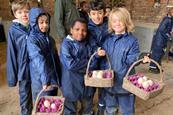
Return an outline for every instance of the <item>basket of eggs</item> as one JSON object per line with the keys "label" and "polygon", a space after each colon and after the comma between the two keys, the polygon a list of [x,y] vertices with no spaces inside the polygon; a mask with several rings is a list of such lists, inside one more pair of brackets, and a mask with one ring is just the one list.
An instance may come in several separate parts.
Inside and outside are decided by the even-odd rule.
{"label": "basket of eggs", "polygon": [[162,92],[164,87],[163,78],[163,73],[160,65],[155,61],[151,59],[150,58],[150,62],[152,62],[156,64],[160,71],[160,79],[158,80],[150,78],[140,73],[135,74],[133,75],[129,75],[129,74],[134,67],[136,65],[142,62],[144,60],[142,59],[141,59],[137,61],[132,64],[123,80],[123,83],[122,87],[128,91],[134,94],[140,98],[144,100],[147,100],[154,97],[158,95]]}
{"label": "basket of eggs", "polygon": [[93,58],[97,53],[96,51],[94,54],[93,53],[89,60],[87,67],[84,82],[85,80],[85,86],[98,87],[112,87],[114,84],[114,73],[112,69],[111,71],[111,65],[109,60],[108,55],[106,55],[106,59],[107,59],[109,65],[109,69],[105,70],[99,70],[89,71],[89,69],[91,61]]}
{"label": "basket of eggs", "polygon": [[[33,110],[32,115],[62,115],[64,106],[64,102],[65,100],[63,96],[62,95],[60,96],[39,96],[45,91],[43,88],[37,96],[34,106]],[[60,90],[61,94],[63,93]]]}

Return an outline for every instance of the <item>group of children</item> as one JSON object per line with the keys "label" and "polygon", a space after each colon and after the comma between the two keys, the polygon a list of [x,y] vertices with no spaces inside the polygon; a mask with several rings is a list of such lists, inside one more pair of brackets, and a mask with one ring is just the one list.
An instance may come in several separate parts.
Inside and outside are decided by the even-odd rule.
{"label": "group of children", "polygon": [[91,2],[89,14],[90,18],[88,24],[83,18],[77,18],[71,25],[70,30],[70,34],[66,36],[61,44],[59,57],[57,52],[54,41],[49,35],[50,17],[47,12],[40,8],[29,8],[27,1],[22,1],[18,2],[14,2],[11,4],[13,13],[16,18],[13,22],[9,30],[8,36],[7,73],[8,83],[10,87],[16,86],[17,82],[19,83],[19,90],[21,111],[22,115],[30,115],[32,110],[32,99],[34,103],[38,94],[43,88],[45,91],[43,95],[57,95],[57,86],[61,87],[63,95],[65,98],[64,111],[64,115],[77,115],[77,101],[81,102],[81,114],[88,115],[93,115],[93,99],[96,89],[92,87],[86,87],[84,83],[84,77],[90,56],[96,51],[98,55],[93,58],[89,70],[100,69],[107,69],[107,63],[104,58],[107,53],[113,70],[116,77],[114,86],[110,88],[103,88],[99,90],[99,100],[100,112],[97,112],[101,115],[106,110],[106,115],[115,115],[118,108],[120,108],[122,115],[133,115],[134,113],[135,96],[122,88],[123,79],[130,65],[138,59],[139,53],[139,45],[137,40],[131,33],[134,27],[129,13],[126,8],[116,8],[111,11],[109,18],[109,20],[104,18],[104,4],[100,2]]}

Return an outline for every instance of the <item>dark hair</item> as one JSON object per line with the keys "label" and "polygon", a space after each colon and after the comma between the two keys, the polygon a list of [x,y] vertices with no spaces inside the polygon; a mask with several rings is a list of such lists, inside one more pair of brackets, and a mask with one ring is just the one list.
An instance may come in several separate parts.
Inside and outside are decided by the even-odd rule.
{"label": "dark hair", "polygon": [[70,28],[73,28],[77,21],[78,22],[85,24],[87,28],[87,21],[85,19],[81,18],[78,18],[74,20],[71,24]]}
{"label": "dark hair", "polygon": [[94,10],[104,10],[105,12],[105,4],[103,2],[91,1],[89,7],[89,11]]}
{"label": "dark hair", "polygon": [[44,16],[46,16],[48,18],[49,22],[50,25],[50,19],[51,17],[49,13],[45,12],[40,14],[37,16],[37,24],[38,22],[39,17]]}
{"label": "dark hair", "polygon": [[80,8],[81,7],[85,6],[83,5],[88,3],[86,1],[82,1],[80,4]]}

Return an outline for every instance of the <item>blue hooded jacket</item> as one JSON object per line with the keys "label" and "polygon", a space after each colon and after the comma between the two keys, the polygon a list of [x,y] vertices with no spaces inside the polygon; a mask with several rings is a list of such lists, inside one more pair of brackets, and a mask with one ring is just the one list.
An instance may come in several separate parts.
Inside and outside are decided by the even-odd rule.
{"label": "blue hooded jacket", "polygon": [[38,79],[36,80],[41,80],[41,84],[44,85],[48,85],[52,84],[57,85],[59,81],[58,76],[57,69],[60,69],[56,67],[58,64],[56,62],[57,58],[58,58],[55,46],[54,41],[48,34],[49,33],[42,33],[39,29],[37,22],[37,18],[42,14],[46,14],[45,13],[41,8],[32,8],[29,13],[30,21],[30,26],[31,30],[27,41],[27,48],[29,56],[30,70],[31,78]]}
{"label": "blue hooded jacket", "polygon": [[91,39],[95,41],[98,47],[101,47],[106,38],[106,37],[108,34],[108,22],[107,18],[104,18],[103,23],[99,25],[96,25],[90,18],[88,25],[88,30],[91,37]]}
{"label": "blue hooded jacket", "polygon": [[173,18],[169,16],[165,16],[161,22],[157,30],[155,35],[154,36],[152,44],[151,50],[154,50],[158,48],[158,47],[165,48],[167,44],[168,39],[169,40],[171,29],[172,31],[173,23]]}
{"label": "blue hooded jacket", "polygon": [[18,81],[30,79],[29,72],[28,58],[26,42],[27,40],[26,41],[28,34],[28,29],[17,21],[18,20],[13,20],[12,24],[9,29],[8,35],[8,39],[7,56],[7,79],[9,87],[16,86],[17,82]]}
{"label": "blue hooded jacket", "polygon": [[[62,90],[64,95],[67,100],[72,101],[76,101],[80,99],[82,99],[83,96],[90,96],[94,94],[95,90],[95,88],[89,87],[85,87],[84,82],[84,77],[89,59],[92,54],[96,51],[96,47],[91,47],[88,41],[87,40],[83,41],[79,41],[81,42],[74,40],[69,34],[63,41],[61,46],[60,53],[60,59],[62,66],[62,81],[61,79],[62,86]],[[90,68],[94,69],[95,68],[94,66],[96,62],[96,59],[94,58],[92,63],[90,66]]]}
{"label": "blue hooded jacket", "polygon": [[119,93],[129,93],[129,92],[122,88],[123,79],[125,76],[128,70],[132,63],[136,61],[138,59],[140,51],[139,50],[139,45],[137,39],[130,33],[124,33],[126,34],[118,35],[112,34],[107,38],[106,39],[103,45],[103,49],[105,50],[108,55],[109,56],[111,65],[114,72],[115,80],[115,84],[113,87],[109,88],[105,88],[107,91],[114,94]]}

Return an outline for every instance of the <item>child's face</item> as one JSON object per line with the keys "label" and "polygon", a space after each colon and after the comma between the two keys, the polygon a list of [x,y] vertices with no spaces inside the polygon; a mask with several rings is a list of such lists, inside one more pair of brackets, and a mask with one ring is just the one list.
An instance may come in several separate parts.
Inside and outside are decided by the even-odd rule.
{"label": "child's face", "polygon": [[173,17],[173,9],[171,9],[170,12],[170,16]]}
{"label": "child's face", "polygon": [[125,28],[126,30],[125,25],[114,13],[111,18],[112,18],[112,22],[111,23],[113,31],[114,29],[115,34],[124,34],[125,32]]}
{"label": "child's face", "polygon": [[40,31],[44,33],[48,31],[49,27],[49,20],[47,16],[45,15],[43,15],[39,17],[38,20],[38,24]]}
{"label": "child's face", "polygon": [[88,12],[89,8],[88,4],[87,3],[83,5],[82,9],[87,12]]}
{"label": "child's face", "polygon": [[103,23],[104,13],[103,9],[101,10],[91,10],[89,14],[90,19],[97,25],[102,24]]}
{"label": "child's face", "polygon": [[29,21],[29,8],[27,4],[26,6],[22,7],[24,8],[18,9],[14,12],[14,15],[16,18],[17,19],[23,24],[26,25],[28,25]]}
{"label": "child's face", "polygon": [[106,11],[105,16],[108,17],[111,11],[111,9],[110,8],[106,8]]}
{"label": "child's face", "polygon": [[87,25],[83,23],[79,22],[76,22],[75,24],[70,30],[73,40],[74,39],[78,41],[81,41],[86,38],[87,34]]}

